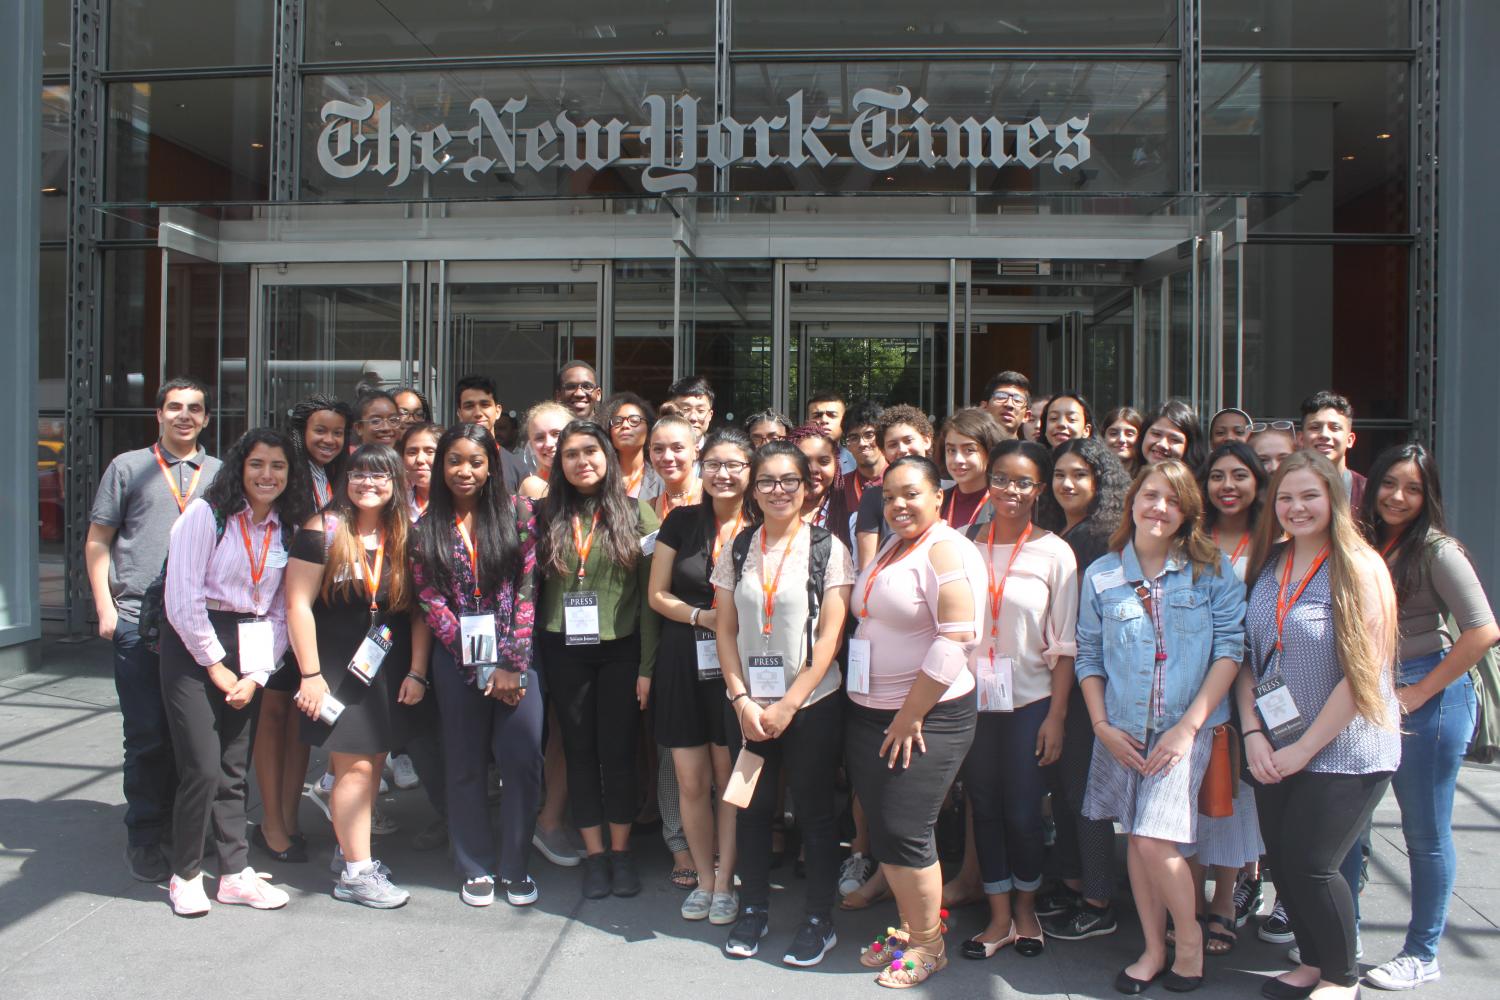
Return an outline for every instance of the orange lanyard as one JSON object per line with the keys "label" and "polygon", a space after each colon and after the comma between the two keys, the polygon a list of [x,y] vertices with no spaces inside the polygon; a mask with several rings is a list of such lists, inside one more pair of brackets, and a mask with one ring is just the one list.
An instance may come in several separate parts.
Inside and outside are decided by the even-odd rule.
{"label": "orange lanyard", "polygon": [[761,530],[760,537],[762,587],[764,598],[764,622],[762,628],[763,635],[769,637],[772,633],[772,620],[774,612],[775,599],[782,573],[790,555],[793,543],[802,524],[800,517],[793,521],[793,526],[787,537],[783,553],[774,578],[768,575],[769,556],[764,525]]}
{"label": "orange lanyard", "polygon": [[[992,623],[991,638],[998,638],[998,625],[1006,581],[1014,564],[1032,533],[1032,525],[1028,523],[1015,544],[1003,575],[996,581],[993,560],[994,534],[996,521],[991,520],[987,541],[987,571],[989,579],[988,586]],[[991,653],[992,660],[994,654],[992,648]]]}
{"label": "orange lanyard", "polygon": [[694,503],[699,492],[700,484],[695,481],[679,500],[671,500],[666,490],[666,485],[663,481],[663,491],[657,498],[657,512],[659,521],[664,519],[667,513],[679,507]]}
{"label": "orange lanyard", "polygon": [[199,482],[203,470],[201,463],[197,468],[189,484],[185,495],[179,490],[176,480],[162,456],[158,445],[153,445],[152,450],[164,478],[179,509],[179,515],[183,512]]}
{"label": "orange lanyard", "polygon": [[635,473],[629,476],[625,480],[625,489],[627,496],[636,497],[643,481],[647,466],[643,456],[641,468]]}
{"label": "orange lanyard", "polygon": [[[1232,565],[1237,562],[1247,547],[1250,537],[1248,530],[1241,538],[1237,544],[1230,558]],[[1215,528],[1212,533],[1212,539],[1217,547],[1219,541],[1219,532]]]}
{"label": "orange lanyard", "polygon": [[1286,562],[1278,589],[1275,615],[1277,634],[1275,648],[1279,653],[1282,649],[1282,637],[1286,618],[1292,608],[1300,598],[1303,592],[1327,558],[1329,550],[1326,544],[1315,559],[1288,600],[1287,591],[1291,577],[1293,558],[1292,549],[1288,549]]}
{"label": "orange lanyard", "polygon": [[1383,559],[1387,556],[1400,540],[1402,532],[1399,532],[1385,543],[1381,549],[1380,553]]}
{"label": "orange lanyard", "polygon": [[[715,520],[715,534],[711,548],[711,558],[709,567],[710,575],[716,565],[724,544],[722,537],[722,524]],[[728,538],[734,538],[739,534],[743,519],[743,508],[736,513],[732,530]],[[717,598],[717,587],[709,607],[716,608]]]}
{"label": "orange lanyard", "polygon": [[[950,520],[951,516],[956,508],[956,502],[960,491],[959,487],[955,485],[953,492],[948,499],[947,510],[943,515],[943,520],[948,522],[952,527],[959,527]],[[979,513],[988,502],[987,495],[976,505],[964,527],[966,528],[973,525],[977,519]]]}
{"label": "orange lanyard", "polygon": [[254,556],[249,527],[251,516],[247,513],[242,513],[239,520],[242,538],[246,552],[249,565],[256,614],[260,614],[260,583],[266,568],[271,538],[271,526],[268,517],[262,542],[260,556],[258,565]]}
{"label": "orange lanyard", "polygon": [[426,512],[430,501],[430,495],[428,500],[420,500],[413,491],[411,502],[413,508],[417,513],[419,517]]}
{"label": "orange lanyard", "polygon": [[467,530],[463,525],[461,517],[455,516],[454,523],[468,556],[474,581],[473,595],[477,597],[481,596],[480,581],[480,573],[476,546]]}
{"label": "orange lanyard", "polygon": [[365,575],[365,584],[370,597],[370,609],[372,616],[377,615],[379,610],[377,596],[383,564],[385,544],[385,534],[380,532],[374,563],[372,569],[366,552],[361,541],[361,560]]}
{"label": "orange lanyard", "polygon": [[868,605],[871,592],[876,579],[881,572],[920,546],[922,542],[935,525],[927,529],[903,551],[902,545],[899,541],[887,554],[876,563],[864,586],[862,605],[860,612],[861,619],[868,618]]}
{"label": "orange lanyard", "polygon": [[580,519],[576,514],[572,516],[572,529],[575,548],[579,561],[577,576],[578,581],[582,582],[586,574],[586,561],[591,551],[596,530],[600,520],[600,513],[597,509],[593,515],[590,530],[587,538],[583,537]]}
{"label": "orange lanyard", "polygon": [[880,485],[883,480],[883,475],[871,478],[866,482],[857,469],[854,474],[854,489],[857,506],[862,499],[863,492],[867,486],[875,486]]}

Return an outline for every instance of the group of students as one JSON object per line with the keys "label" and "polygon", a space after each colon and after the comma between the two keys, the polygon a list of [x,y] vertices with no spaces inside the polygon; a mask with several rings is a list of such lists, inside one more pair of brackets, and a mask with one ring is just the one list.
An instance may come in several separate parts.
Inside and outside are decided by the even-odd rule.
{"label": "group of students", "polygon": [[[1465,552],[1445,531],[1436,466],[1421,445],[1398,445],[1377,457],[1368,482],[1346,467],[1354,436],[1349,402],[1327,391],[1306,400],[1300,424],[1223,410],[1204,425],[1185,403],[1095,415],[1077,391],[1036,400],[1019,372],[995,375],[980,402],[934,427],[919,409],[814,396],[803,425],[770,410],[715,428],[712,387],[697,376],[679,381],[660,410],[630,391],[604,399],[591,367],[570,361],[522,423],[520,456],[497,446],[495,386],[473,375],[456,383],[457,423],[436,427],[419,392],[367,392],[351,407],[322,396],[298,405],[288,431],[252,429],[216,465],[196,444],[208,414],[208,390],[186,378],[162,386],[158,445],[117,457],[101,482],[87,550],[102,634],[114,638],[126,742],[129,860],[139,878],[167,879],[176,913],[206,913],[204,836],[215,838],[219,901],[276,909],[288,896],[249,867],[244,801],[252,741],[267,819],[255,843],[284,858],[296,846],[295,807],[312,745],[329,752],[336,898],[384,909],[409,898],[371,851],[371,818],[385,755],[408,748],[446,828],[464,902],[534,902],[528,845],[560,864],[581,863],[560,829],[568,812],[581,840],[584,896],[633,896],[642,888],[629,841],[645,787],[655,781],[687,918],[728,926],[727,954],[753,957],[770,928],[770,875],[784,813],[794,814],[806,879],[801,915],[782,960],[814,966],[836,943],[833,915],[894,896],[900,919],[859,955],[884,987],[913,987],[945,967],[948,909],[983,898],[990,919],[958,952],[976,960],[1114,932],[1115,828],[1120,827],[1145,949],[1114,980],[1120,993],[1194,990],[1260,904],[1263,872],[1279,892],[1273,921],[1296,943],[1294,969],[1262,986],[1270,999],[1351,996],[1356,984],[1359,840],[1388,784],[1400,802],[1413,882],[1411,923],[1401,953],[1365,976],[1375,986],[1404,989],[1438,977],[1436,954],[1454,876],[1451,801],[1476,710],[1468,672],[1500,634]],[[945,885],[934,840],[940,812],[957,796],[969,820],[964,865]],[[142,638],[158,573],[164,611],[158,663]],[[840,857],[840,778],[847,780],[856,835]],[[501,778],[498,846],[490,824],[491,766]],[[638,764],[644,728],[661,766]]]}

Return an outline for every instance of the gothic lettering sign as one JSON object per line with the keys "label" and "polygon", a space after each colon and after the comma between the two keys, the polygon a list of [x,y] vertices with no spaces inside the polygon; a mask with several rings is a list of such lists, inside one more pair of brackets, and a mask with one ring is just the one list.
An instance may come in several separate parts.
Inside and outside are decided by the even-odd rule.
{"label": "gothic lettering sign", "polygon": [[872,172],[910,165],[926,169],[1016,165],[1033,170],[1047,163],[1059,173],[1075,169],[1090,158],[1089,115],[1048,123],[1038,116],[1024,122],[926,117],[929,102],[901,86],[891,92],[869,87],[854,93],[849,127],[830,129],[830,115],[806,111],[802,90],[787,97],[785,113],[741,123],[732,117],[702,123],[698,97],[649,95],[643,99],[644,125],[620,121],[574,120],[565,112],[524,128],[518,120],[529,104],[526,97],[511,98],[498,107],[482,96],[469,103],[472,126],[456,132],[443,123],[424,130],[393,122],[389,102],[330,100],[323,105],[315,156],[328,176],[345,181],[372,172],[398,187],[416,174],[456,170],[469,182],[495,172],[602,169],[622,161],[628,143],[632,162],[642,165],[642,187],[651,192],[696,191],[698,169],[706,165],[723,168],[740,164],[826,167],[836,159],[826,140],[847,144],[847,157]]}

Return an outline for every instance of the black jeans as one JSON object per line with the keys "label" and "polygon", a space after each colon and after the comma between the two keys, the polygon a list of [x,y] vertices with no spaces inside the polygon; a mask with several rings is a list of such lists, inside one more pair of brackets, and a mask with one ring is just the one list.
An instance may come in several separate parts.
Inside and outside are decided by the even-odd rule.
{"label": "black jeans", "polygon": [[588,646],[567,646],[562,634],[540,631],[540,652],[548,698],[556,708],[566,759],[569,801],[574,825],[580,828],[596,827],[605,823],[630,825],[637,815],[636,745],[641,714],[635,694],[640,661],[639,635],[633,635]]}
{"label": "black jeans", "polygon": [[158,655],[141,640],[136,623],[119,619],[113,637],[114,680],[122,719],[124,749],[123,788],[127,805],[125,820],[130,846],[145,846],[159,843],[171,823],[177,779],[171,734],[163,698]]}
{"label": "black jeans", "polygon": [[[770,741],[745,743],[745,748],[766,759],[749,807],[738,812],[736,826],[738,869],[741,881],[740,899],[744,905],[765,908],[769,905],[772,828],[776,816],[781,772],[785,770],[803,846],[806,871],[805,914],[830,920],[837,890],[840,854],[836,832],[835,775],[842,753],[842,699],[835,693],[799,711],[782,735]],[[740,742],[737,723],[729,721],[731,748]]]}
{"label": "black jeans", "polygon": [[961,774],[974,814],[974,834],[984,890],[989,895],[1008,894],[1011,890],[1034,891],[1041,885],[1045,855],[1042,803],[1047,788],[1035,754],[1037,736],[1052,704],[1049,697],[1009,712],[979,712],[974,737]]}
{"label": "black jeans", "polygon": [[448,816],[446,793],[446,772],[441,719],[436,696],[428,696],[416,705],[403,710],[410,713],[410,734],[407,740],[406,749],[431,805],[439,817],[446,820]]}
{"label": "black jeans", "polygon": [[1052,856],[1058,878],[1080,880],[1085,898],[1111,900],[1116,891],[1116,834],[1112,821],[1089,819],[1081,814],[1093,752],[1094,736],[1086,705],[1076,684],[1070,693],[1061,760],[1043,770],[1052,795],[1051,800],[1056,836]]}
{"label": "black jeans", "polygon": [[1391,772],[1353,775],[1302,771],[1276,784],[1256,787],[1256,801],[1267,861],[1278,895],[1283,901],[1304,964],[1318,968],[1323,980],[1346,987],[1358,983],[1358,969],[1355,956],[1355,908],[1351,888],[1338,868],[1366,825],[1391,779]]}

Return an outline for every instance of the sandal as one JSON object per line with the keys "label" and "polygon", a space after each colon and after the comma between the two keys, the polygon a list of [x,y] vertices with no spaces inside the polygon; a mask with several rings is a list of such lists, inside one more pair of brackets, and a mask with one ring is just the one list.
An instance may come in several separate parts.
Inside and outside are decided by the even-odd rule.
{"label": "sandal", "polygon": [[671,871],[669,878],[671,882],[675,887],[684,891],[690,891],[699,888],[699,879],[698,874],[695,870],[688,868],[676,868]]}
{"label": "sandal", "polygon": [[[1206,936],[1204,946],[1206,955],[1215,956],[1227,955],[1234,950],[1237,940],[1232,917],[1227,917],[1217,914],[1209,914],[1204,921]],[[1219,926],[1223,930],[1214,930],[1215,925]]]}
{"label": "sandal", "polygon": [[935,942],[936,951],[929,950],[935,946],[933,942],[892,954],[892,960],[876,979],[876,984],[893,989],[903,989],[920,985],[932,975],[946,967],[947,959],[940,935]]}
{"label": "sandal", "polygon": [[[896,952],[906,948],[909,938],[909,930],[903,927],[887,927],[885,936],[874,941],[860,953],[859,959],[861,966],[872,969],[888,968]],[[948,930],[947,920],[949,916],[948,909],[940,909],[939,914],[939,935],[946,934]]]}

